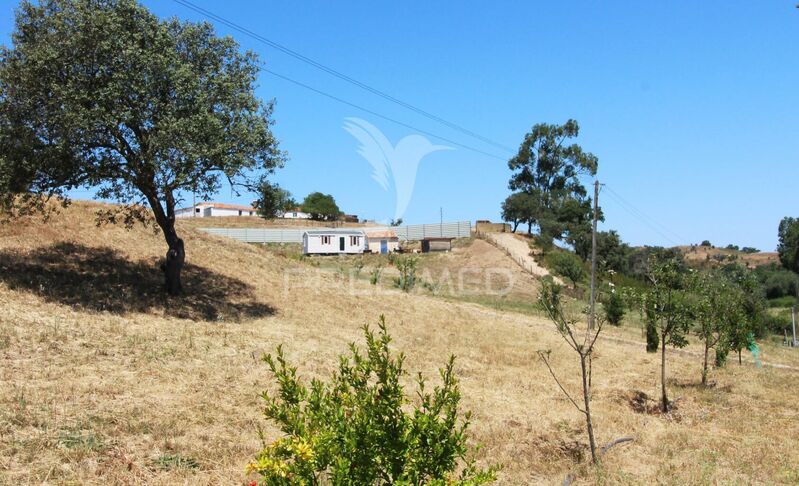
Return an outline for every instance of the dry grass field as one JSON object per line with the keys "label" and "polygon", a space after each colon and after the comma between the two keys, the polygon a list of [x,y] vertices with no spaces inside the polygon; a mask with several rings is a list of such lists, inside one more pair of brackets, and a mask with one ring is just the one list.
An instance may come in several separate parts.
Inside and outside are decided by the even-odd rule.
{"label": "dry grass field", "polygon": [[[657,394],[658,359],[635,341],[637,329],[610,329],[598,345],[594,382],[595,425],[600,444],[630,434],[636,441],[610,450],[599,468],[587,468],[581,417],[563,397],[536,356],[536,349],[552,349],[554,365],[569,388],[578,390],[578,364],[549,322],[534,315],[503,311],[476,303],[444,298],[427,291],[406,294],[385,286],[371,286],[366,278],[347,279],[342,273],[267,249],[212,237],[179,223],[187,247],[186,299],[168,300],[160,294],[157,263],[166,251],[161,236],[143,228],[94,227],[93,204],[79,202],[47,223],[31,219],[0,229],[0,484],[245,484],[244,467],[259,449],[258,427],[271,439],[279,433],[262,417],[259,392],[274,385],[260,356],[284,342],[287,357],[305,378],[329,376],[348,343],[361,340],[360,327],[385,314],[397,350],[406,352],[408,371],[421,371],[435,383],[436,371],[454,352],[465,409],[473,410],[472,440],[485,445],[478,454],[482,462],[503,464],[498,484],[559,484],[568,472],[575,472],[579,484],[799,484],[799,407],[797,403],[799,355],[765,344],[763,359],[794,367],[789,369],[734,364],[712,373],[713,388],[699,388],[700,360],[691,351],[670,354],[670,388],[678,410],[667,416],[640,411],[640,396]],[[497,265],[514,266],[486,249],[477,247],[427,262],[432,270],[486,253]],[[534,283],[524,281],[519,289],[535,290]]]}
{"label": "dry grass field", "polygon": [[700,265],[704,264],[711,265],[721,265],[720,260],[725,263],[733,261],[743,264],[750,268],[773,263],[779,263],[779,258],[777,252],[768,252],[746,253],[740,251],[721,248],[701,246],[679,246],[678,248],[683,252],[685,260],[689,263]]}

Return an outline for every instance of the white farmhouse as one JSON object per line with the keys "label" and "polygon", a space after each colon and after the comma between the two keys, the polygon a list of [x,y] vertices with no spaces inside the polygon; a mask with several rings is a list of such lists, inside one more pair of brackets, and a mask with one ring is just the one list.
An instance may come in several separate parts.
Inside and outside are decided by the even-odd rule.
{"label": "white farmhouse", "polygon": [[176,209],[175,214],[176,218],[207,217],[220,217],[243,216],[257,216],[257,210],[250,206],[223,203],[207,202],[201,202],[192,207]]}
{"label": "white farmhouse", "polygon": [[311,219],[311,214],[301,211],[298,207],[293,209],[289,210],[278,214],[279,217],[285,219]]}
{"label": "white farmhouse", "polygon": [[363,253],[366,248],[366,237],[364,232],[360,230],[348,229],[322,229],[318,230],[311,230],[303,232],[302,241],[304,254],[356,254]]}

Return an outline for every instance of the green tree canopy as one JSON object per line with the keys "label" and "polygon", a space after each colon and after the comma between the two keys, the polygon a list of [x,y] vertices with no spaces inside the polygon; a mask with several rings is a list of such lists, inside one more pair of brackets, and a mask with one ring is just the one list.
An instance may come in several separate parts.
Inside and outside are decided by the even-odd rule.
{"label": "green tree canopy", "polygon": [[786,268],[796,273],[799,273],[799,218],[786,217],[779,223],[778,234],[779,239],[778,250],[779,258],[782,265]]}
{"label": "green tree canopy", "polygon": [[303,211],[309,213],[314,220],[333,220],[339,217],[341,213],[332,195],[317,192],[313,192],[304,199],[301,207]]}
{"label": "green tree canopy", "polygon": [[537,124],[526,134],[517,154],[507,163],[513,173],[509,182],[509,188],[513,191],[520,191],[535,199],[535,212],[528,214],[525,221],[532,225],[537,225],[544,240],[562,239],[591,219],[591,200],[587,195],[587,191],[580,180],[581,176],[596,174],[598,164],[597,157],[585,151],[578,144],[565,144],[568,140],[578,136],[579,128],[577,121],[569,120],[563,125]]}
{"label": "green tree canopy", "polygon": [[501,208],[503,220],[512,224],[512,231],[516,232],[519,224],[528,223],[528,234],[532,234],[532,227],[534,222],[530,223],[532,215],[538,214],[537,208],[538,200],[524,192],[515,192],[507,197],[503,202]]}
{"label": "green tree canopy", "polygon": [[242,53],[233,38],[216,36],[211,25],[159,19],[134,0],[45,0],[35,4],[26,0],[18,7],[11,48],[0,47],[0,202],[5,209],[45,206],[43,201],[78,187],[98,187],[97,197],[116,200],[124,205],[103,215],[105,221],[155,221],[163,232],[169,248],[164,268],[168,293],[181,294],[180,272],[185,256],[183,243],[174,228],[175,210],[182,191],[193,191],[204,200],[218,191],[224,179],[234,187],[252,187],[255,180],[282,164],[283,157],[270,130],[271,104],[264,104],[253,94],[259,64],[253,52]]}
{"label": "green tree canopy", "polygon": [[293,209],[297,205],[290,192],[280,187],[278,184],[263,180],[257,187],[258,198],[254,204],[260,217],[267,219],[278,217],[283,212]]}

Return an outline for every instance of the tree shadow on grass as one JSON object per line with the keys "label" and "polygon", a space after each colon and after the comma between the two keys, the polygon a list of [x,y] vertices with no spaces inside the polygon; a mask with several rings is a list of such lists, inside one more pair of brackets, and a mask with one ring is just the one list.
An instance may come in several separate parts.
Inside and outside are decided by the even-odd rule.
{"label": "tree shadow on grass", "polygon": [[255,299],[253,287],[245,282],[187,263],[181,272],[185,295],[178,297],[167,297],[164,288],[163,276],[155,260],[131,261],[115,249],[104,247],[95,248],[73,243],[60,243],[47,247],[39,248],[30,252],[0,251],[0,280],[13,289],[27,290],[49,301],[93,311],[107,311],[115,314],[142,313],[162,314],[192,320],[239,320],[274,315],[274,308]]}

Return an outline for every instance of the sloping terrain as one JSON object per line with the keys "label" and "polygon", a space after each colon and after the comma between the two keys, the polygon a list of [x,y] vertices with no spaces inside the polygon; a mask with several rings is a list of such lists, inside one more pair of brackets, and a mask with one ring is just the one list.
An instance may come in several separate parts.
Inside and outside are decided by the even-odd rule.
{"label": "sloping terrain", "polygon": [[714,266],[728,263],[737,262],[752,268],[773,263],[779,263],[779,258],[777,252],[767,252],[747,253],[735,250],[705,246],[694,245],[677,247],[683,254],[685,259],[689,264],[702,265],[710,265]]}
{"label": "sloping terrain", "polygon": [[[795,484],[799,479],[799,415],[795,402],[796,371],[733,365],[713,373],[714,388],[698,388],[699,358],[682,353],[670,355],[671,392],[678,410],[669,417],[638,412],[646,396],[657,396],[658,359],[633,341],[601,340],[595,362],[594,391],[595,426],[600,444],[625,435],[635,435],[635,442],[612,449],[599,469],[586,468],[582,417],[561,394],[536,356],[536,349],[552,349],[553,364],[565,386],[576,393],[579,385],[578,363],[547,320],[423,294],[409,294],[369,284],[266,249],[209,236],[180,225],[187,249],[186,299],[168,299],[160,294],[157,264],[166,249],[161,236],[143,228],[96,227],[92,215],[95,204],[79,203],[45,223],[31,218],[0,230],[0,484],[244,484],[244,467],[259,449],[258,426],[271,439],[278,433],[262,416],[259,392],[274,385],[260,356],[284,342],[286,355],[305,379],[328,377],[348,343],[361,341],[360,327],[385,314],[397,350],[406,352],[409,372],[422,371],[433,382],[450,352],[456,354],[464,408],[473,411],[472,439],[485,445],[479,456],[483,462],[504,464],[499,484],[554,484],[572,470],[580,483],[625,484]],[[788,365],[799,366],[796,355],[780,350]],[[777,352],[765,346],[764,361]],[[609,330],[609,337],[630,334]]]}

